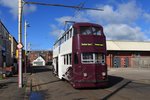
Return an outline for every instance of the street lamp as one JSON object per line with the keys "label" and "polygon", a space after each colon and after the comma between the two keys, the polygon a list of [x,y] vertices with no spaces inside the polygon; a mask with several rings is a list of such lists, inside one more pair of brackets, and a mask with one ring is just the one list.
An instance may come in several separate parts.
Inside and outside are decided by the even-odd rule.
{"label": "street lamp", "polygon": [[23,1],[22,0],[18,0],[18,46],[17,44],[18,50],[18,87],[21,88],[23,87],[23,80],[22,77],[23,79],[22,74],[22,46],[23,48],[22,43],[22,15],[23,5]]}

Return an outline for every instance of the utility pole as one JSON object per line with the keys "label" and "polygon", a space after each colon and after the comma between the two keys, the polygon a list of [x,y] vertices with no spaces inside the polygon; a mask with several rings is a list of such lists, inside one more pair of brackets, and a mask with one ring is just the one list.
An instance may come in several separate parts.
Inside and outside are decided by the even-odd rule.
{"label": "utility pole", "polygon": [[29,22],[28,24],[26,20],[25,19],[24,32],[24,38],[25,42],[24,40],[25,44],[24,42],[25,46],[25,74],[27,69],[27,67],[26,69],[27,65],[27,27],[31,27],[29,26]]}
{"label": "utility pole", "polygon": [[24,59],[25,63],[25,72],[26,74],[26,70],[27,64],[26,66],[27,62],[26,64],[27,60],[26,54],[28,52],[26,51],[27,49],[26,44],[27,40],[26,42],[27,32],[27,23],[25,19],[24,32],[24,38],[25,42],[24,40],[25,44],[24,42],[25,48],[25,61]]}
{"label": "utility pole", "polygon": [[22,77],[23,79],[22,70],[22,46],[23,48],[22,43],[22,9],[23,11],[22,7],[23,9],[23,4],[22,0],[18,0],[18,46],[17,44],[18,50],[18,69],[19,67],[18,72],[18,87],[21,88],[23,87],[23,82],[22,84],[23,80]]}
{"label": "utility pole", "polygon": [[24,50],[25,48],[25,55],[26,53],[27,48],[26,45],[27,39],[26,41],[27,35],[27,23],[25,19],[24,31],[24,41],[25,39],[24,43],[25,41],[24,45],[25,44],[24,48],[25,46]]}

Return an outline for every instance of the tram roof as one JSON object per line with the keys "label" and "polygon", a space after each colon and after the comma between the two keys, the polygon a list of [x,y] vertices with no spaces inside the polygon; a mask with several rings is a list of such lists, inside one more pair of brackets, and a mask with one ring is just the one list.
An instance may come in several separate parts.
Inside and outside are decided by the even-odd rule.
{"label": "tram roof", "polygon": [[65,34],[67,33],[65,32],[67,32],[74,26],[83,26],[88,25],[86,26],[90,25],[88,26],[92,25],[100,27],[103,27],[101,25],[93,23],[85,22],[75,22],[74,24],[69,27],[71,28],[69,28],[63,33],[62,34],[55,42],[54,44],[56,44],[58,40],[60,40],[61,37]]}
{"label": "tram roof", "polygon": [[88,25],[86,26],[90,25],[88,26],[92,25],[100,27],[103,27],[101,25],[93,23],[85,22],[77,22],[79,23],[74,23],[73,27],[74,26],[85,26]]}
{"label": "tram roof", "polygon": [[111,40],[107,40],[106,42],[107,46],[107,50],[110,51],[150,51],[150,41],[119,41]]}

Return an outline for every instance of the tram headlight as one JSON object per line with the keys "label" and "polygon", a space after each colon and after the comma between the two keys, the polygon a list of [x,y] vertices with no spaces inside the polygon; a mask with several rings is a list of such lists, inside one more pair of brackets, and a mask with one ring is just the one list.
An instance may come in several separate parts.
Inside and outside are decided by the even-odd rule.
{"label": "tram headlight", "polygon": [[86,77],[88,76],[87,73],[83,73],[83,76]]}
{"label": "tram headlight", "polygon": [[102,76],[106,76],[106,72],[102,72]]}

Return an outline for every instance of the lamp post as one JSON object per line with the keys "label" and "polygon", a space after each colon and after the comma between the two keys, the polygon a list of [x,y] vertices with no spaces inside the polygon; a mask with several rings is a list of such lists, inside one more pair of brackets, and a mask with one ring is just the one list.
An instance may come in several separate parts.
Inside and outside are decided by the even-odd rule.
{"label": "lamp post", "polygon": [[22,0],[18,0],[18,46],[17,44],[18,50],[18,87],[21,88],[23,87],[23,81],[22,77],[23,79],[22,74],[22,46],[23,48],[22,43],[22,12],[23,8],[22,10],[23,6],[23,1]]}

